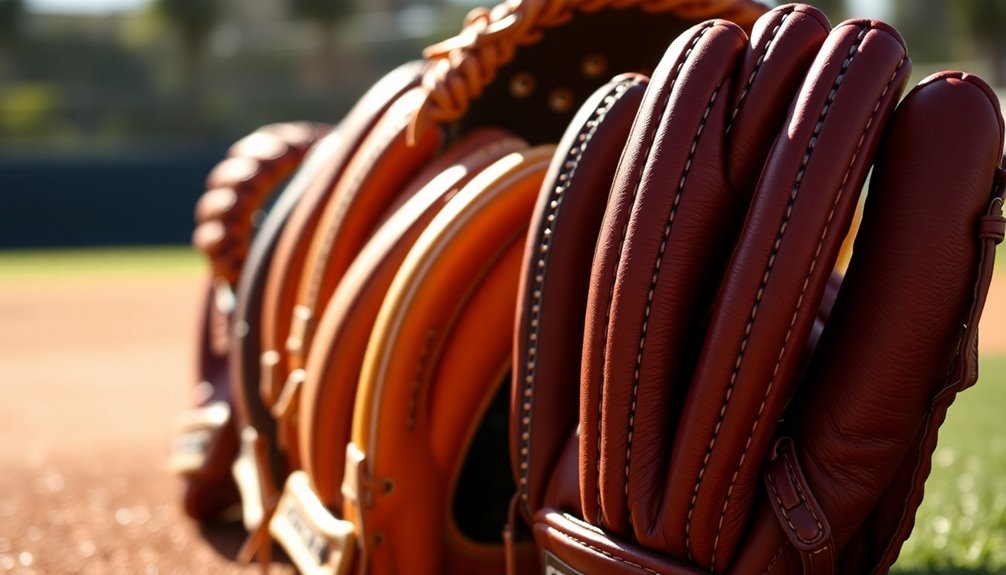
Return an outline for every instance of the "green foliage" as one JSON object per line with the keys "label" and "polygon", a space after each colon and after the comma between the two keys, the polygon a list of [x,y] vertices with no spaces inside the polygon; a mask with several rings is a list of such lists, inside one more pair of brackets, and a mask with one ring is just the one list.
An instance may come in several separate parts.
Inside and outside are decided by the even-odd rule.
{"label": "green foliage", "polygon": [[925,498],[917,516],[913,535],[905,545],[893,572],[912,575],[933,574],[977,574],[1006,572],[1006,423],[1002,416],[1006,398],[1006,357],[982,358],[979,383],[960,395],[950,410],[948,420],[940,430],[939,443],[933,462],[933,470],[925,486]]}

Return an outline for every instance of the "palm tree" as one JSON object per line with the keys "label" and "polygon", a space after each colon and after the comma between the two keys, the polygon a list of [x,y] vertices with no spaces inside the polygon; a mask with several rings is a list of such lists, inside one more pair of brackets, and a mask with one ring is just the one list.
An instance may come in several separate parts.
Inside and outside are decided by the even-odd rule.
{"label": "palm tree", "polygon": [[186,86],[186,119],[192,132],[198,132],[203,126],[204,72],[203,67],[206,45],[219,17],[219,0],[156,0],[156,8],[174,27],[181,37],[183,50],[183,70]]}

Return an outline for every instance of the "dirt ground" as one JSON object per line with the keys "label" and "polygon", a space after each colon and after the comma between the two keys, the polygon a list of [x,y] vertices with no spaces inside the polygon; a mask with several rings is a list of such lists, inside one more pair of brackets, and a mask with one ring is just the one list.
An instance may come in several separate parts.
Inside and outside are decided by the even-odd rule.
{"label": "dirt ground", "polygon": [[[0,573],[174,574],[191,573],[258,573],[258,568],[236,564],[234,559],[244,534],[236,524],[201,527],[183,516],[177,505],[180,483],[165,469],[173,419],[186,400],[194,372],[194,336],[203,279],[197,275],[144,275],[143,279],[118,275],[60,283],[34,278],[0,281],[0,560]],[[983,323],[982,346],[986,353],[1006,353],[1006,275],[995,281]],[[291,573],[286,564],[272,573]]]}
{"label": "dirt ground", "polygon": [[[260,573],[258,568],[237,564],[234,559],[245,535],[236,524],[200,527],[182,515],[177,504],[181,483],[168,473],[166,463],[174,417],[186,401],[194,373],[195,314],[202,291],[202,278],[173,276],[138,279],[127,277],[86,278],[58,285],[34,278],[0,282],[0,558],[0,573],[175,574],[194,573]],[[275,573],[292,573],[288,567],[271,570]]]}

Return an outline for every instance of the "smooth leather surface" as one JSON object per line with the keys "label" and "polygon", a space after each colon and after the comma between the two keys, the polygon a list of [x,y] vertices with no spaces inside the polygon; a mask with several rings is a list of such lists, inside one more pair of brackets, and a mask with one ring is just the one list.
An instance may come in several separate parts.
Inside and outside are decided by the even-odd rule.
{"label": "smooth leather surface", "polygon": [[[757,22],[745,63],[713,56],[690,64],[687,51],[725,41],[698,29],[678,41],[652,79],[616,175],[597,246],[587,308],[579,429],[566,431],[578,441],[579,457],[556,456],[542,508],[531,508],[538,546],[581,573],[851,573],[886,572],[910,532],[940,424],[954,394],[974,382],[972,332],[961,327],[977,322],[990,274],[987,260],[979,272],[979,247],[986,259],[1005,226],[994,203],[1004,126],[996,98],[980,80],[962,73],[944,73],[922,83],[891,117],[910,67],[902,40],[890,26],[867,20],[845,22],[823,39],[828,22],[807,7],[783,6]],[[687,178],[700,178],[704,193],[721,188],[732,194],[713,215],[732,209],[746,220],[723,250],[721,263],[688,264],[689,251],[707,256],[717,250],[696,247],[703,235],[729,234],[730,225],[706,223],[688,209]],[[847,278],[832,272],[865,175],[875,158],[878,164]],[[524,303],[517,320],[545,325],[553,308]],[[515,376],[514,415],[520,414],[521,393],[547,398],[542,379],[526,389]],[[789,85],[758,82],[759,71],[784,69],[790,61]],[[554,434],[530,428],[530,447],[559,444]],[[736,115],[717,110],[718,89],[732,92]],[[780,135],[770,150],[763,142],[764,120]],[[519,426],[511,431],[514,462],[521,465]],[[580,504],[571,503],[571,476],[579,475]],[[693,127],[662,131],[661,123],[689,120]],[[803,47],[802,56],[773,51],[783,45]],[[710,133],[722,139],[721,148],[703,148]],[[706,287],[674,287],[674,275]],[[674,100],[690,86],[698,86],[690,100]],[[743,107],[761,101],[759,113]],[[920,342],[904,333],[925,333]],[[528,341],[523,326],[516,339]]]}
{"label": "smooth leather surface", "polygon": [[450,512],[452,485],[457,480],[466,451],[482,414],[509,368],[513,314],[521,256],[530,211],[554,148],[543,147],[508,155],[477,175],[441,210],[413,246],[392,283],[379,314],[365,355],[353,420],[353,444],[365,454],[354,482],[361,486],[356,501],[347,501],[346,515],[353,519],[363,543],[369,573],[504,572],[502,545],[481,544],[464,537],[453,523]]}
{"label": "smooth leather surface", "polygon": [[677,555],[718,571],[725,568],[741,538],[760,478],[759,472],[777,421],[795,383],[795,373],[862,186],[889,116],[909,75],[910,67],[901,37],[886,25],[854,20],[832,30],[795,101],[782,138],[773,147],[756,190],[754,201],[717,297],[674,442],[664,500],[672,528],[684,527],[684,536],[672,545]]}
{"label": "smooth leather surface", "polygon": [[[297,188],[295,194],[308,198],[291,208],[290,219],[297,213],[296,227],[273,240],[277,245],[269,249],[268,264],[262,264],[263,284],[254,320],[247,323],[256,334],[254,343],[246,336],[240,352],[243,377],[237,381],[242,388],[242,411],[250,417],[244,422],[255,429],[263,446],[259,451],[260,465],[270,477],[259,477],[266,502],[275,499],[289,470],[299,467],[296,440],[296,419],[275,420],[270,410],[282,392],[289,370],[293,366],[286,351],[288,337],[283,339],[281,351],[267,348],[263,350],[261,345],[274,345],[285,329],[291,326],[279,317],[293,318],[293,308],[282,307],[298,292],[302,276],[290,276],[299,268],[306,274],[322,274],[324,269],[321,261],[310,265],[312,253],[309,247],[319,229],[331,223],[324,218],[324,207],[336,201],[337,192],[329,189],[348,178],[346,174],[369,141],[374,138],[387,139],[388,129],[380,127],[381,122],[390,123],[389,114],[399,118],[409,113],[407,108],[394,115],[390,110],[416,81],[417,64],[406,64],[393,72],[364,96],[340,127],[338,134],[322,140],[288,188]],[[279,249],[281,244],[287,250],[282,257],[272,257],[272,250]],[[358,237],[361,246],[364,239]]]}
{"label": "smooth leather surface", "polygon": [[275,261],[268,276],[263,302],[261,348],[266,352],[272,351],[275,364],[270,363],[271,372],[262,383],[260,392],[267,406],[273,405],[278,398],[288,370],[284,352],[297,288],[297,280],[303,272],[308,249],[322,213],[323,207],[330,197],[338,180],[363,139],[371,130],[376,121],[401,94],[417,84],[421,67],[421,62],[410,62],[389,73],[365,94],[342,122],[341,134],[337,145],[323,147],[327,154],[314,177],[304,180],[303,198],[290,216],[290,224],[278,240]]}
{"label": "smooth leather surface", "polygon": [[[339,280],[379,223],[381,218],[408,188],[408,184],[433,158],[442,141],[442,134],[435,128],[425,130],[410,147],[406,141],[406,128],[419,103],[420,92],[414,89],[401,95],[376,123],[351,159],[324,209],[308,249],[303,272],[298,285],[290,332],[285,349],[290,380],[306,362],[318,322]],[[289,469],[300,468],[296,418],[286,418],[279,422],[280,435],[276,438],[286,455]]]}
{"label": "smooth leather surface", "polygon": [[278,492],[283,472],[282,458],[275,443],[265,439],[275,436],[275,423],[261,400],[256,386],[251,386],[248,382],[259,380],[260,337],[262,301],[265,282],[277,241],[289,217],[306,189],[306,185],[330,151],[330,147],[339,145],[339,130],[319,142],[316,149],[305,160],[303,165],[272,206],[253,241],[235,291],[236,300],[233,322],[233,331],[228,354],[228,364],[232,379],[232,390],[234,397],[234,413],[239,435],[246,427],[255,430],[257,438],[254,447],[259,468],[255,470],[262,506],[267,509]]}
{"label": "smooth leather surface", "polygon": [[[637,537],[644,546],[665,551],[682,560],[694,560],[686,542],[690,509],[681,514],[675,504],[683,498],[687,504],[695,491],[692,484],[671,488],[663,482],[688,481],[672,460],[683,453],[677,443],[687,438],[675,429],[693,431],[692,426],[677,419],[691,415],[685,399],[695,388],[689,385],[704,324],[749,199],[755,192],[754,180],[737,187],[729,186],[723,165],[763,164],[758,148],[734,147],[740,156],[725,158],[723,137],[735,106],[729,81],[745,50],[743,35],[724,24],[708,24],[677,40],[651,83],[652,94],[637,119],[638,136],[629,138],[596,253],[585,338],[580,427],[581,486],[584,516],[619,535]],[[750,84],[751,101],[737,96],[740,120],[745,114],[779,116],[790,106],[788,98],[758,98],[767,83]],[[815,52],[824,32],[821,16],[798,19],[791,41],[807,52]],[[808,57],[792,59],[788,78],[802,78]],[[708,53],[721,45],[730,59]],[[696,436],[694,445],[711,443]],[[712,547],[714,534],[702,539]],[[716,517],[702,522],[717,527]]]}
{"label": "smooth leather surface", "polygon": [[616,78],[589,97],[559,143],[536,201],[524,254],[514,333],[514,365],[511,395],[510,440],[511,465],[521,500],[520,505],[526,521],[530,521],[533,511],[540,508],[554,467],[576,424],[584,313],[594,248],[615,170],[648,81],[644,76],[633,74]]}
{"label": "smooth leather surface", "polygon": [[302,462],[321,501],[341,514],[342,498],[339,491],[343,477],[346,445],[349,441],[355,395],[361,367],[372,327],[392,279],[412,245],[424,228],[454,194],[481,170],[507,154],[525,148],[526,144],[500,130],[482,130],[464,138],[431,163],[403,195],[408,197],[379,228],[360,252],[338,285],[319,323],[314,345],[305,368],[306,376],[301,397],[299,430]]}
{"label": "smooth leather surface", "polygon": [[[961,333],[961,318],[967,314],[977,278],[976,222],[991,201],[991,184],[1003,143],[1002,119],[997,100],[980,79],[960,73],[948,73],[926,80],[905,98],[894,117],[872,181],[862,227],[847,277],[806,380],[789,411],[792,422],[784,431],[795,439],[799,462],[831,526],[836,548],[849,548],[838,564],[839,572],[869,572],[876,567],[886,571],[907,536],[929,470],[935,435],[953,394],[937,399],[940,390],[955,383],[947,380]],[[767,549],[784,545],[785,537],[776,522],[767,520],[769,493],[765,492],[751,539],[760,543],[738,560],[738,565],[769,565],[773,555]],[[787,574],[799,565],[799,557],[789,547],[770,572]],[[874,443],[856,439],[883,437]]]}

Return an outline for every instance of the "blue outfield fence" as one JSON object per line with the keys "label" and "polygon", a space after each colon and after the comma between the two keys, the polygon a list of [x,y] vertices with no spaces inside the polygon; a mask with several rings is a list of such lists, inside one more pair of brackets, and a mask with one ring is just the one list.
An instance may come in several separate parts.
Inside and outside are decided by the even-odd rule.
{"label": "blue outfield fence", "polygon": [[226,152],[226,146],[198,149],[146,150],[114,155],[86,155],[64,156],[50,155],[0,156],[0,249],[26,248],[177,244],[189,243],[193,227],[193,212],[196,201],[203,191],[207,174]]}

